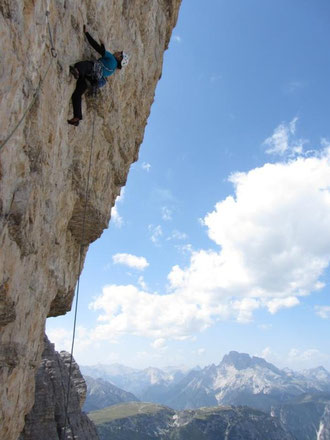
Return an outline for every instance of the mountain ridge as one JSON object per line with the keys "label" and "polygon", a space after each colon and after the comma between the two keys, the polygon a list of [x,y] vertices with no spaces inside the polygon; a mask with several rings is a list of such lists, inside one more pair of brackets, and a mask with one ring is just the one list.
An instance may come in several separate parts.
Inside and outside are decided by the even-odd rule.
{"label": "mountain ridge", "polygon": [[100,440],[106,440],[110,438],[114,440],[215,440],[221,438],[228,440],[265,440],[266,435],[268,440],[295,440],[278,419],[259,411],[244,407],[234,408],[229,406],[212,408],[203,408],[196,410],[175,411],[165,406],[141,402],[132,404],[122,404],[91,413],[90,417],[96,425],[100,436]]}
{"label": "mountain ridge", "polygon": [[[128,391],[133,392],[139,399],[167,405],[176,409],[191,409],[203,406],[211,406],[225,404],[246,405],[269,412],[272,406],[282,403],[304,393],[313,392],[323,392],[330,391],[330,373],[322,366],[299,372],[279,368],[262,358],[235,351],[232,351],[225,355],[218,365],[212,364],[200,369],[192,369],[187,372],[177,370],[176,375],[168,375],[158,368],[135,370],[132,376],[126,374],[126,377],[108,375],[107,380],[112,381],[115,385],[125,389],[125,385],[129,387]],[[152,370],[155,374],[152,381],[149,373]],[[85,367],[81,366],[82,372],[85,375]],[[93,367],[87,367],[91,373]]]}

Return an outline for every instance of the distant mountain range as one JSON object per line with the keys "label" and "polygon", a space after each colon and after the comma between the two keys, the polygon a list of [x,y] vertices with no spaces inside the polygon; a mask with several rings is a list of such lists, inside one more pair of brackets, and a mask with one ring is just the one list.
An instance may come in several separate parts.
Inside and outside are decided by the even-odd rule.
{"label": "distant mountain range", "polygon": [[133,394],[125,391],[119,388],[107,381],[101,378],[95,379],[88,376],[84,376],[87,386],[87,390],[86,399],[83,408],[83,410],[87,412],[94,411],[100,409],[123,402],[139,401]]}
{"label": "distant mountain range", "polygon": [[127,403],[114,406],[90,413],[89,416],[96,425],[101,440],[217,440],[221,439],[230,440],[297,440],[286,429],[278,419],[257,410],[244,407],[227,407],[203,408],[196,410],[175,411],[167,407],[155,404],[137,403]]}
{"label": "distant mountain range", "polygon": [[[135,369],[118,364],[106,365],[100,365],[93,366],[80,366],[83,375],[92,377],[105,379],[118,387],[134,394],[141,400],[149,400],[149,393],[158,395],[167,392],[169,388],[182,380],[191,369],[171,367],[167,367],[166,369],[160,369],[151,367],[143,370]],[[196,367],[196,371],[200,368]]]}
{"label": "distant mountain range", "polygon": [[125,367],[117,364],[108,366],[81,367],[82,374],[107,380],[126,391],[134,394],[136,398],[145,401],[163,404],[175,409],[195,409],[205,406],[228,405],[245,405],[269,412],[273,406],[280,405],[306,393],[330,392],[330,373],[322,367],[306,370],[298,373],[287,369],[281,370],[261,358],[233,351],[223,357],[219,365],[211,365],[204,368],[199,368],[188,370],[177,368],[170,368],[163,370],[155,368],[140,370]]}
{"label": "distant mountain range", "polygon": [[[154,403],[126,403],[97,413],[102,419],[103,415],[108,422],[99,424],[98,430],[102,438],[133,440],[138,439],[195,440],[222,438],[239,440],[260,439],[330,440],[330,373],[322,367],[296,372],[286,369],[282,370],[261,358],[233,351],[223,357],[220,364],[190,370],[170,367],[165,369],[151,368],[140,370],[125,367],[117,364],[108,366],[81,367],[82,373],[98,378],[92,386],[92,379],[87,378],[88,392],[85,409],[101,408],[119,401],[140,400]],[[229,427],[235,425],[242,431],[228,431]],[[143,413],[142,419],[134,412],[137,408]],[[227,437],[221,437],[222,429],[227,429]],[[264,420],[259,414],[256,410],[263,410]],[[271,416],[275,425],[268,424]],[[173,420],[181,421],[177,427]],[[262,425],[266,431],[260,435]],[[245,416],[247,425],[242,422]],[[121,415],[117,417],[118,410]]]}

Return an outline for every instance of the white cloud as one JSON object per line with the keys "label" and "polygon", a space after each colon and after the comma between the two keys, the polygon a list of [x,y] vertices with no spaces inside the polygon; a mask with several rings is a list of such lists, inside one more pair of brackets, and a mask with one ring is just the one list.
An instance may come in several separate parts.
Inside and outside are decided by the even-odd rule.
{"label": "white cloud", "polygon": [[260,357],[267,360],[272,357],[273,353],[270,347],[265,347],[262,351],[260,355]]}
{"label": "white cloud", "polygon": [[281,368],[288,367],[295,370],[299,369],[310,368],[315,368],[316,365],[328,364],[330,358],[329,354],[322,352],[318,349],[314,348],[304,349],[291,348],[288,352],[284,352],[280,353],[273,351],[273,349],[269,347],[265,347],[260,354],[257,354],[257,356],[261,357]]}
{"label": "white cloud", "polygon": [[289,351],[288,356],[288,362],[292,364],[297,363],[302,363],[306,362],[313,361],[313,364],[322,362],[323,361],[329,360],[329,355],[321,352],[320,350],[313,348],[305,350],[295,349],[297,348],[293,348]]}
{"label": "white cloud", "polygon": [[123,253],[118,253],[112,256],[114,264],[122,264],[135,269],[142,270],[143,270],[150,265],[149,264],[145,257],[139,257],[131,254]]}
{"label": "white cloud", "polygon": [[291,296],[292,297],[282,298],[275,298],[271,300],[266,303],[268,309],[271,314],[275,314],[276,313],[282,308],[290,308],[295,306],[299,304],[299,301],[297,297]]}
{"label": "white cloud", "polygon": [[210,324],[210,318],[198,304],[189,304],[184,299],[173,294],[165,295],[158,295],[145,292],[132,285],[119,286],[117,285],[109,285],[104,287],[102,295],[95,300],[90,306],[93,310],[102,310],[102,315],[98,318],[101,323],[106,322],[97,327],[93,333],[93,338],[100,339],[105,339],[114,338],[127,333],[146,336],[156,339],[164,338],[185,339],[195,332],[205,328]]}
{"label": "white cloud", "polygon": [[[141,290],[134,286],[107,286],[91,307],[101,311],[100,325],[96,332],[101,338],[128,333],[156,338],[167,338],[183,339],[205,329],[218,320],[234,319],[242,323],[252,321],[255,309],[266,308],[271,313],[277,313],[280,309],[297,306],[300,298],[324,287],[320,279],[330,260],[330,150],[325,150],[319,156],[299,157],[286,162],[265,165],[245,173],[236,173],[229,177],[234,186],[235,194],[217,203],[213,211],[206,215],[203,221],[211,240],[219,247],[215,250],[192,251],[187,267],[173,266],[168,276],[169,285],[167,294],[162,295]],[[156,239],[163,233],[159,227],[149,227]]]}
{"label": "white cloud", "polygon": [[151,234],[151,238],[150,236],[151,241],[155,244],[159,244],[159,241],[161,237],[163,234],[162,227],[159,225],[156,226],[150,225],[149,224],[148,228]]}
{"label": "white cloud", "polygon": [[315,306],[316,314],[322,318],[325,319],[330,319],[330,306]]}
{"label": "white cloud", "polygon": [[120,228],[123,224],[123,219],[120,215],[118,211],[118,209],[116,205],[112,208],[111,214],[111,218],[114,225]]}
{"label": "white cloud", "polygon": [[163,206],[161,210],[162,212],[162,218],[164,221],[168,221],[172,220],[172,212],[168,207],[164,206],[164,208]]}
{"label": "white cloud", "polygon": [[243,323],[247,323],[252,321],[253,314],[254,310],[258,309],[260,306],[260,302],[257,300],[253,298],[244,298],[243,300],[239,300],[235,301],[232,303],[232,307],[237,313],[237,321]]}
{"label": "white cloud", "polygon": [[124,224],[123,219],[120,215],[118,209],[118,204],[122,202],[124,198],[124,188],[122,188],[121,191],[120,195],[116,198],[115,206],[112,208],[111,213],[111,219],[115,226],[120,228]]}
{"label": "white cloud", "polygon": [[140,276],[138,279],[138,284],[143,290],[147,290],[147,285],[145,281],[144,280],[143,276]]}
{"label": "white cloud", "polygon": [[51,342],[55,344],[55,349],[58,351],[65,350],[70,352],[71,350],[72,338],[72,333],[67,330],[63,328],[57,328],[47,331],[47,335]]}
{"label": "white cloud", "polygon": [[148,172],[149,172],[151,168],[151,164],[149,163],[143,162],[142,165],[142,169]]}
{"label": "white cloud", "polygon": [[[58,351],[66,350],[65,351],[71,352],[72,338],[72,332],[64,328],[54,328],[47,331],[47,335],[50,341],[55,344],[55,349]],[[89,336],[89,331],[85,328],[81,326],[77,326],[75,338],[74,351],[74,355],[83,352],[86,348],[90,346],[92,342]]]}
{"label": "white cloud", "polygon": [[152,347],[157,350],[162,349],[164,349],[163,350],[167,348],[166,345],[166,339],[162,338],[157,338],[159,339],[154,340],[151,344]]}
{"label": "white cloud", "polygon": [[303,151],[303,146],[307,141],[300,139],[295,139],[296,125],[298,118],[296,117],[289,123],[282,123],[274,130],[273,134],[262,143],[267,147],[266,153],[271,154],[277,154],[281,156],[287,153],[294,154],[301,154]]}

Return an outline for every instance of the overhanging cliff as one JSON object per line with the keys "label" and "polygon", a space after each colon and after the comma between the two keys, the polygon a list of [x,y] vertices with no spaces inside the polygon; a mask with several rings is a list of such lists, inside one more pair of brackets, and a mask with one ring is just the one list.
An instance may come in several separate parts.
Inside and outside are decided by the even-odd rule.
{"label": "overhanging cliff", "polygon": [[[28,109],[26,116],[13,135],[0,151],[0,417],[0,439],[16,440],[24,425],[24,417],[33,405],[35,371],[40,362],[46,317],[63,314],[70,310],[78,274],[80,245],[84,243],[84,257],[89,244],[99,237],[108,224],[112,206],[126,180],[131,163],[136,161],[157,83],[161,74],[163,55],[177,19],[180,0],[40,0],[0,0],[0,58],[0,145],[5,140]],[[90,98],[84,99],[84,121],[76,128],[69,126],[66,121],[72,114],[70,98],[76,82],[69,74],[69,65],[81,60],[96,57],[84,39],[82,28],[84,22],[95,37],[102,40],[110,51],[123,49],[131,54],[130,65],[112,76],[95,102]],[[82,239],[82,225],[94,111],[95,115],[95,131],[85,233]],[[58,56],[51,61],[49,37],[46,20],[47,9],[53,39]]]}

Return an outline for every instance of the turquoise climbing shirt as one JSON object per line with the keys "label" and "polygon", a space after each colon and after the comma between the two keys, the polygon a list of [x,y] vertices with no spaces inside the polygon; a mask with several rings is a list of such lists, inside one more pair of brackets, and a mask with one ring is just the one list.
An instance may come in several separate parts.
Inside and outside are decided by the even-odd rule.
{"label": "turquoise climbing shirt", "polygon": [[118,65],[117,61],[113,54],[107,51],[105,51],[105,55],[97,61],[101,62],[103,70],[103,77],[107,77],[113,74],[115,71]]}

